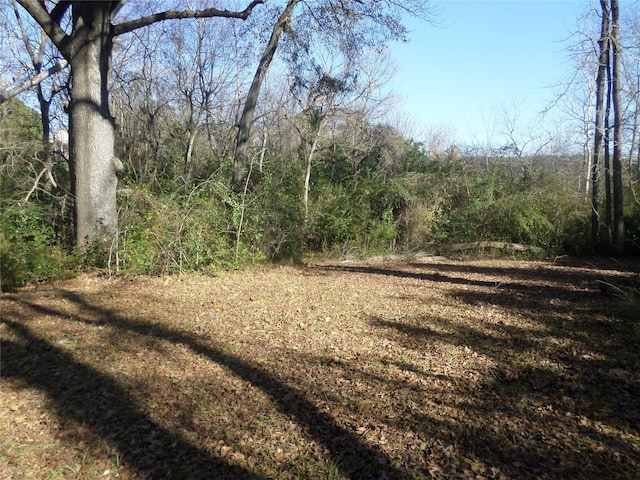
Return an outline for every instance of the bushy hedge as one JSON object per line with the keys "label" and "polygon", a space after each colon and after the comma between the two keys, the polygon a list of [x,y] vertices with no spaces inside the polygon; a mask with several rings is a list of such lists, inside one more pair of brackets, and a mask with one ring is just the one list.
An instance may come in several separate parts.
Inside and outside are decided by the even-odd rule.
{"label": "bushy hedge", "polygon": [[221,268],[227,268],[242,264],[251,258],[256,259],[262,255],[251,247],[260,240],[251,226],[248,215],[242,214],[246,208],[240,195],[235,194],[225,185],[218,182],[207,182],[194,187],[188,194],[154,194],[143,186],[132,186],[120,189],[120,232],[118,237],[117,256],[112,257],[112,268],[133,274],[164,274],[189,271],[211,272]]}
{"label": "bushy hedge", "polygon": [[12,291],[28,283],[62,279],[72,275],[78,270],[78,260],[62,247],[56,234],[54,220],[54,213],[51,206],[29,205],[20,207],[16,206],[3,209],[0,218],[0,281],[2,291]]}
{"label": "bushy hedge", "polygon": [[402,180],[410,198],[401,216],[404,249],[429,249],[448,243],[487,241],[515,242],[541,248],[548,254],[569,253],[584,253],[588,248],[590,210],[583,194],[578,194],[563,186],[559,179],[541,172],[513,177],[512,168],[498,164],[488,169],[482,164],[461,160],[445,160],[422,166],[422,173],[407,174]]}

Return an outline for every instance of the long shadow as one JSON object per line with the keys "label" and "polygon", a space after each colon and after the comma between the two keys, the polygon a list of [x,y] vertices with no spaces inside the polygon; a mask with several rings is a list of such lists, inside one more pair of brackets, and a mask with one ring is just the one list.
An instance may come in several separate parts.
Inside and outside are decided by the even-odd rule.
{"label": "long shadow", "polygon": [[[637,265],[612,265],[605,262],[597,265],[579,265],[575,268],[556,269],[517,267],[498,268],[460,264],[438,264],[379,267],[342,265],[319,268],[323,270],[379,275],[480,288],[457,289],[448,294],[457,300],[474,306],[487,305],[514,312],[530,320],[532,329],[488,322],[474,328],[464,323],[426,317],[395,319],[374,316],[369,321],[393,340],[406,347],[426,354],[435,341],[468,348],[491,358],[496,366],[477,382],[452,384],[447,396],[440,397],[437,391],[424,393],[464,413],[462,422],[436,418],[426,412],[407,410],[397,416],[398,427],[417,427],[423,439],[437,439],[435,446],[449,445],[513,478],[640,478],[640,452],[637,439],[640,434],[640,384],[636,376],[640,365],[637,348],[625,322],[612,321],[612,299],[598,290],[598,281],[638,288]],[[532,353],[543,358],[544,362],[530,363]],[[489,278],[468,278],[472,274]],[[500,285],[489,279],[503,279]]]}
{"label": "long shadow", "polygon": [[[640,261],[636,259],[628,259],[624,262],[617,262],[607,259],[568,259],[561,262],[553,263],[505,267],[485,266],[466,264],[439,263],[435,264],[409,264],[410,267],[419,271],[425,269],[461,276],[472,274],[489,276],[508,279],[508,281],[495,283],[495,286],[508,291],[519,292],[528,294],[534,291],[540,295],[549,299],[556,298],[573,298],[586,292],[599,293],[607,291],[614,293],[616,289],[640,291]],[[528,281],[526,285],[521,284],[517,281]]]}
{"label": "long shadow", "polygon": [[449,276],[438,273],[428,273],[407,271],[395,268],[387,268],[368,266],[327,265],[315,265],[307,268],[320,271],[333,272],[360,273],[377,275],[390,276],[401,278],[408,278],[426,281],[483,286],[489,287],[494,285],[494,282],[488,281],[483,281],[471,280],[463,278]]}
{"label": "long shadow", "polygon": [[[580,279],[584,280],[586,276],[577,274],[561,278],[561,282],[555,282],[555,284],[544,284],[545,276],[550,279],[549,272],[539,272],[516,269],[521,273],[515,278],[535,280],[539,283],[533,285],[507,280],[503,281],[472,279],[464,275],[471,273],[482,273],[494,276],[500,276],[506,279],[512,278],[514,269],[489,269],[485,271],[484,267],[442,265],[438,264],[430,267],[431,272],[414,271],[397,268],[389,268],[365,266],[327,265],[308,267],[317,270],[331,272],[360,273],[413,279],[441,284],[482,287],[494,291],[496,295],[506,292],[512,294],[529,295],[533,292],[546,300],[541,306],[551,300],[572,298],[584,292],[576,292],[573,287]],[[424,268],[423,263],[418,266],[407,266],[411,269]],[[595,281],[596,275],[591,283],[590,288],[597,288]],[[452,272],[458,275],[446,274]]]}
{"label": "long shadow", "polygon": [[[636,275],[637,265],[633,263],[614,271],[612,266],[608,275],[600,271],[586,272],[580,269],[565,271],[513,267],[495,268],[472,265],[442,264],[415,264],[407,265],[407,270],[397,266],[389,267],[337,265],[320,265],[307,267],[315,271],[357,273],[413,279],[441,284],[459,285],[463,287],[481,287],[485,290],[481,292],[472,292],[462,289],[447,294],[472,304],[480,303],[491,304],[511,309],[517,309],[539,314],[544,312],[555,314],[574,312],[586,308],[585,295],[611,296],[599,290],[608,283],[625,288],[640,289],[640,276]],[[473,273],[505,278],[503,281],[472,279],[465,276]],[[604,308],[608,302],[601,302]],[[428,272],[418,271],[429,268]],[[512,281],[519,278],[522,282]]]}
{"label": "long shadow", "polygon": [[[563,287],[547,286],[523,285],[517,289],[508,284],[495,291],[471,291],[463,289],[457,290],[451,290],[447,292],[447,296],[476,307],[484,305],[485,306],[499,307],[500,310],[515,312],[520,315],[528,317],[542,326],[547,326],[548,320],[574,317],[579,314],[588,315],[593,315],[610,311],[609,299],[604,297],[599,291],[574,291]],[[603,301],[597,309],[587,301],[588,294],[596,298],[602,297]],[[545,317],[545,322],[540,322],[540,317]]]}
{"label": "long shadow", "polygon": [[[464,412],[465,421],[451,422],[433,417],[427,412],[407,410],[398,422],[399,427],[416,426],[422,438],[436,439],[442,445],[452,444],[471,458],[479,458],[486,464],[518,478],[637,478],[640,456],[637,439],[640,432],[640,383],[633,377],[639,365],[637,354],[630,344],[612,342],[609,338],[623,332],[612,330],[610,325],[596,324],[591,326],[592,340],[584,336],[583,352],[599,352],[598,358],[585,358],[560,349],[546,352],[548,363],[535,365],[523,360],[528,350],[539,348],[546,338],[555,337],[555,331],[545,332],[510,329],[492,334],[439,319],[388,320],[381,318],[371,318],[369,322],[383,331],[393,340],[410,349],[426,352],[432,342],[443,342],[472,349],[492,358],[496,366],[476,383],[452,382],[450,391],[441,397],[448,407]],[[424,392],[436,401],[440,392]],[[624,367],[624,374],[611,367]],[[504,419],[496,424],[496,418]]]}
{"label": "long shadow", "polygon": [[[500,366],[493,372],[494,382],[498,385],[510,385],[519,390],[537,394],[546,393],[553,397],[561,391],[579,400],[577,406],[596,405],[603,408],[588,410],[599,418],[612,420],[624,428],[640,425],[640,382],[616,378],[616,371],[629,371],[629,378],[640,368],[640,357],[634,337],[630,336],[625,323],[583,319],[570,325],[551,319],[540,321],[546,328],[538,330],[506,325],[483,324],[483,331],[466,325],[459,325],[443,318],[416,317],[407,322],[374,317],[368,320],[373,326],[387,331],[390,338],[408,348],[421,351],[436,341],[469,348],[494,360]],[[530,352],[547,359],[557,370],[552,377],[547,376],[544,370],[529,371],[530,367],[512,364],[512,360]],[[548,383],[549,377],[564,383]],[[580,355],[585,351],[589,356]]]}
{"label": "long shadow", "polygon": [[46,393],[56,410],[64,419],[71,420],[91,429],[95,433],[114,446],[122,457],[124,463],[133,468],[142,478],[163,480],[171,478],[178,479],[259,479],[252,472],[219,459],[196,447],[179,435],[167,430],[149,418],[137,403],[116,380],[89,366],[75,360],[66,352],[39,337],[17,320],[2,319],[22,341],[19,343],[3,340],[1,362],[2,375],[7,378],[17,378]]}
{"label": "long shadow", "polygon": [[[240,378],[261,390],[269,396],[279,411],[294,418],[314,440],[323,445],[331,455],[342,475],[354,479],[385,478],[398,479],[409,477],[406,471],[392,465],[390,460],[384,452],[363,443],[357,435],[338,425],[332,416],[319,410],[295,387],[285,384],[269,372],[250,364],[238,357],[210,344],[205,344],[195,335],[167,328],[155,323],[128,319],[106,308],[89,304],[83,297],[72,292],[66,292],[64,296],[88,312],[92,318],[88,320],[79,318],[67,321],[77,321],[90,324],[106,324],[125,332],[130,332],[183,345],[214,362],[223,365]],[[62,396],[59,401],[60,408],[65,411],[88,406],[89,401],[82,396],[69,398]],[[21,299],[23,304],[42,314],[57,316],[67,318],[64,313]],[[44,383],[44,387],[55,397],[57,392],[53,384]],[[18,371],[27,381],[32,380],[25,368]],[[99,430],[97,425],[91,424],[99,432],[107,437],[114,432]],[[37,345],[41,348],[51,347],[46,341]],[[124,443],[125,450],[131,452],[137,450]],[[239,471],[240,476],[232,478],[252,478]],[[16,321],[10,324],[16,326]]]}
{"label": "long shadow", "polygon": [[369,323],[373,326],[387,331],[390,338],[407,348],[420,351],[426,350],[433,342],[441,342],[463,347],[467,347],[494,360],[499,361],[505,358],[508,354],[516,351],[521,352],[527,351],[537,347],[536,337],[531,335],[530,331],[518,327],[502,325],[490,333],[465,325],[458,325],[443,318],[417,316],[405,321],[373,317],[369,318]]}
{"label": "long shadow", "polygon": [[438,271],[468,274],[469,273],[494,276],[500,275],[514,279],[533,280],[546,276],[553,276],[555,280],[571,283],[576,283],[581,281],[599,278],[620,278],[620,273],[632,275],[640,273],[640,261],[634,258],[630,258],[622,262],[617,262],[610,259],[600,258],[581,259],[577,258],[568,258],[557,261],[537,262],[532,266],[524,262],[519,266],[486,266],[467,263],[425,262],[411,262],[406,265],[418,269],[429,269]]}

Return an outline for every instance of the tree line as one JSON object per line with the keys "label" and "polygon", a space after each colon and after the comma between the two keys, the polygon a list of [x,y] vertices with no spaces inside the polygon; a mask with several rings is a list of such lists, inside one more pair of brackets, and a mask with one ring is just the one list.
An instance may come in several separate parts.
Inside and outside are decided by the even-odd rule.
{"label": "tree line", "polygon": [[[403,19],[410,14],[430,22],[436,15],[428,2],[302,0],[283,2],[253,1],[236,10],[210,8],[205,2],[189,8],[164,2],[158,9],[116,1],[93,2],[17,0],[5,12],[3,42],[11,47],[5,52],[0,118],[2,135],[2,238],[4,271],[52,270],[14,275],[13,284],[22,282],[20,275],[49,276],[60,270],[55,262],[79,264],[67,256],[73,244],[87,263],[145,273],[208,269],[263,258],[299,258],[314,252],[341,254],[436,248],[439,244],[485,240],[523,243],[541,248],[547,254],[594,251],[607,243],[586,220],[599,213],[599,171],[609,173],[603,141],[596,143],[604,127],[592,120],[585,132],[592,144],[581,154],[550,139],[538,140],[538,148],[525,150],[512,130],[510,143],[486,151],[416,139],[390,120],[397,101],[385,89],[394,69],[385,48],[387,41],[407,39]],[[613,125],[634,133],[631,137],[601,136],[613,145],[615,205],[627,206],[625,215],[613,207],[615,221],[627,226],[615,248],[638,248],[637,159],[630,160],[637,148],[634,109],[638,99],[622,91],[623,121],[614,116]],[[575,81],[562,97],[566,109],[571,107],[570,98],[584,92],[584,85]],[[627,85],[633,69],[612,68],[608,83],[615,87],[614,72],[624,72]],[[600,86],[602,61],[591,62],[593,77]],[[622,169],[621,147],[629,147],[629,162]],[[13,96],[19,95],[40,111],[27,107]],[[603,118],[605,109],[590,101]],[[615,31],[606,35],[615,46]]]}

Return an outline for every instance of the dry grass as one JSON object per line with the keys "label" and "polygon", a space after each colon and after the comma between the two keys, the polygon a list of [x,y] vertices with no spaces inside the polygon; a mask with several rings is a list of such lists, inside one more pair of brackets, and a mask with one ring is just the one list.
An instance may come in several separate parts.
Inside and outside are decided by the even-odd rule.
{"label": "dry grass", "polygon": [[428,260],[411,263],[355,263],[271,268],[224,274],[220,277],[104,278],[89,276],[52,286],[51,290],[2,295],[2,377],[0,383],[0,474],[1,478],[308,479],[501,478],[640,478],[640,367],[638,319],[619,315],[621,298],[602,291],[602,283],[637,292],[639,265],[497,261],[456,262]]}

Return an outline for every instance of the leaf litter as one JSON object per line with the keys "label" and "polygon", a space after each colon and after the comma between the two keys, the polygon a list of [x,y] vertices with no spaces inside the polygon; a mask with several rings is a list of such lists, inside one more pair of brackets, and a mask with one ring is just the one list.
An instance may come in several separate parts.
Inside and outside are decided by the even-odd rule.
{"label": "leaf litter", "polygon": [[637,293],[639,264],[497,260],[453,261],[442,259],[410,262],[382,261],[254,268],[210,277],[191,275],[158,278],[85,276],[52,286],[48,292],[25,291],[2,296],[2,377],[0,383],[0,470],[3,478],[116,478],[397,479],[458,478],[486,479],[529,478],[634,478],[640,470],[640,396],[639,319],[624,317],[619,298],[599,289],[602,281]]}

